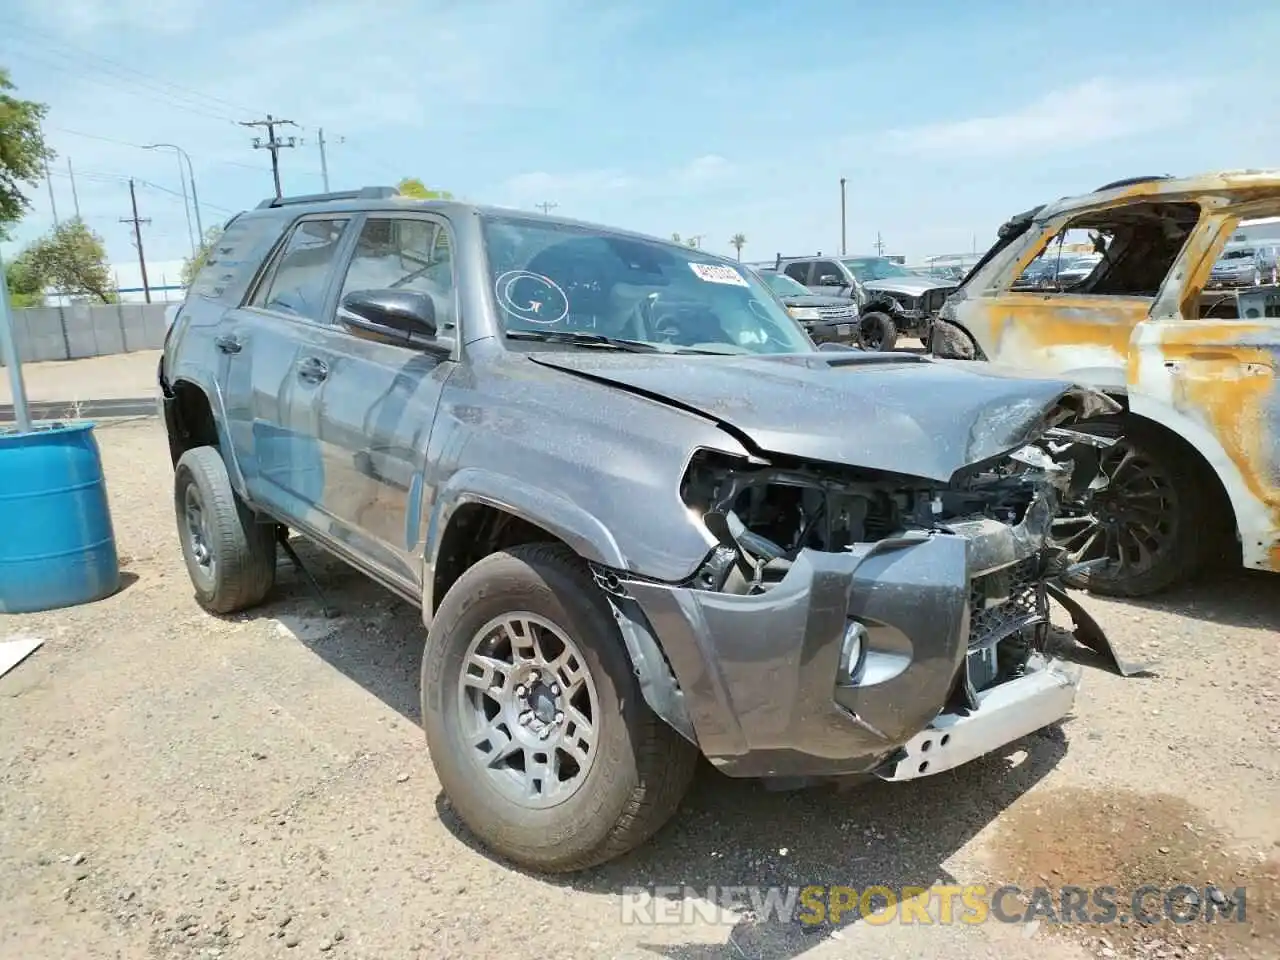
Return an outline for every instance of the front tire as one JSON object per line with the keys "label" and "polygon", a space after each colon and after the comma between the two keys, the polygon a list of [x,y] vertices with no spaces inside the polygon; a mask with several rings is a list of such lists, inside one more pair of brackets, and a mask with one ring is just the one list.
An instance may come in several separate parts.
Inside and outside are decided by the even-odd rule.
{"label": "front tire", "polygon": [[1197,471],[1184,450],[1161,431],[1147,422],[1130,418],[1107,417],[1072,425],[1072,429],[1120,438],[1116,444],[1102,453],[1101,466],[1109,481],[1107,489],[1068,506],[1054,523],[1054,539],[1072,555],[1072,562],[1107,559],[1106,565],[1063,579],[1070,586],[1105,596],[1134,598],[1158,593],[1186,581],[1204,565],[1213,539],[1202,535],[1205,504],[1210,502]]}
{"label": "front tire", "polygon": [[582,561],[561,544],[521,545],[482,559],[462,575],[442,600],[429,631],[422,664],[422,714],[430,754],[445,793],[462,822],[492,851],[520,865],[550,873],[583,870],[614,858],[643,843],[672,816],[689,786],[698,758],[697,749],[652,713],[644,702],[613,616]]}
{"label": "front tire", "polygon": [[894,350],[898,339],[897,327],[890,315],[880,311],[871,311],[860,317],[860,340],[865,349],[872,351],[885,352]]}
{"label": "front tire", "polygon": [[274,585],[276,565],[276,525],[260,523],[232,489],[223,458],[215,447],[201,446],[183,452],[175,467],[174,502],[183,557],[200,606],[212,614],[225,615],[260,604]]}

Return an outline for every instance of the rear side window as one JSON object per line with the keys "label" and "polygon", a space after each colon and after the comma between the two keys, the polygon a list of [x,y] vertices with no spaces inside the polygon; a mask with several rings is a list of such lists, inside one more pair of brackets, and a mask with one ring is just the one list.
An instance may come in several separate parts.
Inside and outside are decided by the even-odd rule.
{"label": "rear side window", "polygon": [[279,219],[249,216],[236,218],[230,221],[214,243],[204,264],[193,278],[187,295],[239,301],[261,262],[280,235]]}
{"label": "rear side window", "polygon": [[344,219],[303,220],[296,225],[263,279],[250,304],[261,309],[284,313],[318,322],[324,321],[324,300],[340,241],[348,221]]}

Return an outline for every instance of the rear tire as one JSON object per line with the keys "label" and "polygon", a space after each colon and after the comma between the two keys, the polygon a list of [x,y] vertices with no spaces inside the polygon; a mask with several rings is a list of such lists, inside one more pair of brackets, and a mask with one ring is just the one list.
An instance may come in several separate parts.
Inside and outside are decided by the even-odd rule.
{"label": "rear tire", "polygon": [[184,451],[175,466],[174,497],[180,544],[198,604],[210,613],[225,615],[260,604],[274,586],[276,566],[276,525],[260,523],[232,488],[223,458],[215,447],[203,446]]}
{"label": "rear tire", "polygon": [[1056,540],[1083,561],[1107,557],[1110,564],[1064,579],[1068,585],[1104,596],[1135,598],[1158,593],[1186,581],[1202,567],[1215,544],[1214,537],[1201,536],[1205,529],[1204,508],[1211,500],[1196,466],[1179,445],[1153,424],[1129,417],[1105,417],[1072,425],[1072,430],[1122,438],[1103,454],[1102,467],[1110,479],[1109,488],[1079,504],[1070,504],[1054,525]]}
{"label": "rear tire", "polygon": [[894,350],[898,339],[898,333],[896,325],[889,314],[879,311],[872,311],[863,315],[859,320],[860,340],[865,349],[872,351],[885,352]]}
{"label": "rear tire", "polygon": [[422,664],[422,713],[430,755],[447,797],[463,823],[492,851],[522,866],[548,872],[574,872],[608,861],[643,843],[672,816],[690,785],[699,751],[647,708],[613,616],[582,561],[562,544],[521,545],[486,557],[465,572],[442,599],[429,631]]}

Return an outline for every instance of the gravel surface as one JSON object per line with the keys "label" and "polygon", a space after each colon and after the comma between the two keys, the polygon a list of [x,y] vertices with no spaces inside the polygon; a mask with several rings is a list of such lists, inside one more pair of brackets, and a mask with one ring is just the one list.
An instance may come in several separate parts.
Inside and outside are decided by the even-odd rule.
{"label": "gravel surface", "polygon": [[[345,567],[306,550],[340,617],[325,620],[300,577],[283,567],[273,601],[250,615],[218,620],[196,607],[181,563],[169,494],[171,474],[160,424],[147,420],[99,426],[126,586],[112,599],[70,610],[0,619],[0,636],[35,634],[48,642],[0,682],[0,956],[22,958],[496,957],[520,952],[546,958],[1036,957],[1275,957],[1280,954],[1276,893],[1280,856],[1280,679],[1275,668],[1280,595],[1273,577],[1229,573],[1154,603],[1085,602],[1127,658],[1159,660],[1154,676],[1124,679],[1088,667],[1074,717],[997,755],[919,783],[775,793],[704,770],[676,821],[636,854],[580,877],[550,879],[512,870],[476,849],[442,801],[418,724],[417,673],[423,630],[415,611]],[[1247,891],[1247,922],[1101,926],[1076,923],[880,924],[848,917],[817,929],[744,915],[720,924],[694,915],[683,925],[624,924],[623,891],[635,885],[929,885],[934,883],[1110,886],[1180,883]]]}

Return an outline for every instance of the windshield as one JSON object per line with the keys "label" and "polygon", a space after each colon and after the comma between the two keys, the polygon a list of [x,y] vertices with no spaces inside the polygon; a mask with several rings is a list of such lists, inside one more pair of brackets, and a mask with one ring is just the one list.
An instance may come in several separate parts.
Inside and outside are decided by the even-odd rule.
{"label": "windshield", "polygon": [[760,274],[771,289],[780,296],[806,296],[811,295],[809,290],[797,281],[787,275],[771,272],[765,272]]}
{"label": "windshield", "polygon": [[893,278],[914,277],[918,275],[905,267],[889,259],[880,257],[846,259],[842,261],[860,282],[866,282]]}
{"label": "windshield", "polygon": [[1223,260],[1245,259],[1254,259],[1255,253],[1253,249],[1246,248],[1240,249],[1229,250],[1224,253],[1222,257]]}
{"label": "windshield", "polygon": [[545,332],[552,341],[564,342],[566,334],[585,334],[652,345],[665,351],[686,348],[726,354],[796,353],[816,350],[803,330],[755,274],[696,250],[654,240],[620,235],[602,229],[516,217],[485,216],[482,227],[489,263],[489,278],[505,332],[527,337]]}

